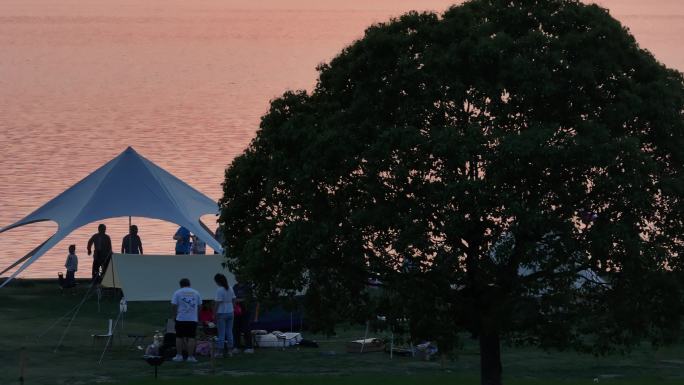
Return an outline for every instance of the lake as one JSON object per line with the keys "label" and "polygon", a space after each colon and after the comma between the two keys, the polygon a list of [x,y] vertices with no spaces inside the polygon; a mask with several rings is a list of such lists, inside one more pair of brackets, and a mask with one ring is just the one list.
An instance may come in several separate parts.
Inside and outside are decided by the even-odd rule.
{"label": "lake", "polygon": [[[271,100],[287,90],[312,88],[316,81],[316,65],[326,61],[363,34],[365,27],[413,9],[443,11],[454,1],[409,0],[291,0],[234,1],[128,0],[5,0],[0,5],[0,228],[15,222],[89,174],[130,145],[146,157],[217,201],[221,195],[224,168],[249,145]],[[598,2],[631,29],[641,45],[670,67],[684,70],[684,3],[680,0],[603,0]],[[74,232],[24,272],[23,277],[52,277],[63,268],[68,244],[76,244],[80,262],[78,277],[88,277],[91,259],[86,256],[85,245],[90,235],[96,231],[96,222]],[[49,237],[57,226],[42,222],[0,234],[0,269],[7,266]],[[172,253],[175,225],[135,217],[147,253]],[[106,220],[116,252],[126,231],[128,218]],[[202,219],[213,229],[213,215]]]}

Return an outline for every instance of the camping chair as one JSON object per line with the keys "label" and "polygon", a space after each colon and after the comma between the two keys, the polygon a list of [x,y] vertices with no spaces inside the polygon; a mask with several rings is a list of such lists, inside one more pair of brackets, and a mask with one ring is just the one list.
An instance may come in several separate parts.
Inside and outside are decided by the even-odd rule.
{"label": "camping chair", "polygon": [[113,332],[112,327],[113,322],[112,319],[108,319],[108,332],[105,334],[95,334],[91,335],[93,339],[93,346],[95,346],[99,344],[99,342],[105,341],[103,342],[110,347],[112,343]]}

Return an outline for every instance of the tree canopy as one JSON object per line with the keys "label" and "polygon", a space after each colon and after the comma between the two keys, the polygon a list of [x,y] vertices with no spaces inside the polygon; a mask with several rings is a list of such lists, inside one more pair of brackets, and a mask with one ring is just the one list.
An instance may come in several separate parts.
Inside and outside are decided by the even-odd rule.
{"label": "tree canopy", "polygon": [[[501,383],[500,341],[600,353],[630,346],[647,338],[657,345],[678,339],[682,312],[682,247],[684,179],[684,82],[681,74],[658,63],[605,9],[573,0],[473,0],[439,14],[413,12],[367,29],[364,36],[319,69],[319,79],[313,91],[288,92],[273,101],[251,145],[226,171],[220,221],[224,223],[229,264],[253,283],[261,297],[306,289],[306,312],[314,328],[331,332],[337,321],[387,315],[390,324],[408,316],[413,337],[437,339],[443,351],[453,349],[457,332],[467,331],[480,341],[483,384]],[[369,290],[369,281],[379,282],[380,289]]]}

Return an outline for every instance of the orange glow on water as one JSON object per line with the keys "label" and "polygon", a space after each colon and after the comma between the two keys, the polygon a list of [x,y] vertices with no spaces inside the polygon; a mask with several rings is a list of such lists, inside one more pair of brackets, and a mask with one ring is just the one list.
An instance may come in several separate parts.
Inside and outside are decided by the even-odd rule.
{"label": "orange glow on water", "polygon": [[[362,34],[369,24],[383,21],[413,9],[443,11],[455,1],[427,0],[264,0],[260,1],[110,0],[88,2],[73,0],[4,0],[0,4],[0,226],[8,225],[34,210],[131,145],[142,154],[216,200],[220,197],[224,168],[248,145],[270,100],[288,89],[311,89],[316,79],[315,65],[328,60]],[[597,1],[628,26],[641,45],[667,65],[684,71],[684,1],[601,0]],[[90,260],[85,253],[85,243],[97,226],[93,225],[76,231],[26,271],[24,276],[53,277],[63,267],[67,244],[76,243],[81,256],[80,276],[87,276]],[[0,235],[0,269],[5,267],[47,238],[54,230],[54,224],[38,224]],[[148,252],[172,252],[174,225],[136,219]],[[106,221],[115,247],[125,233],[127,218]]]}

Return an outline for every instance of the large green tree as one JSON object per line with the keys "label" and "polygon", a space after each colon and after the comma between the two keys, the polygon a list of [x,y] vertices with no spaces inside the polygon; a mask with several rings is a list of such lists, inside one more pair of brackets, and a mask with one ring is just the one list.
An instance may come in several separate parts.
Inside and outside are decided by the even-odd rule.
{"label": "large green tree", "polygon": [[[253,281],[260,296],[289,293],[306,288],[306,311],[315,328],[331,332],[337,320],[365,320],[379,312],[394,320],[409,318],[412,336],[437,339],[443,351],[452,349],[456,332],[467,331],[480,342],[482,384],[501,384],[501,341],[601,353],[626,348],[646,339],[656,344],[671,342],[678,338],[682,312],[681,264],[684,184],[683,75],[660,64],[604,9],[572,0],[474,0],[447,10],[443,15],[410,13],[388,23],[375,25],[328,64],[320,65],[318,82],[313,92],[289,92],[274,100],[249,148],[227,169],[221,206],[229,261],[245,278]],[[369,294],[368,281],[380,282],[379,296]]]}

